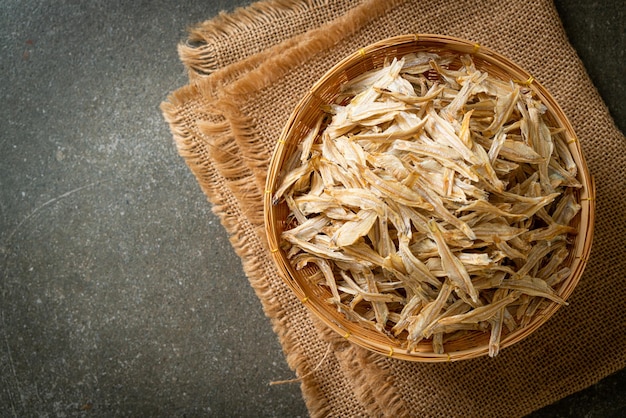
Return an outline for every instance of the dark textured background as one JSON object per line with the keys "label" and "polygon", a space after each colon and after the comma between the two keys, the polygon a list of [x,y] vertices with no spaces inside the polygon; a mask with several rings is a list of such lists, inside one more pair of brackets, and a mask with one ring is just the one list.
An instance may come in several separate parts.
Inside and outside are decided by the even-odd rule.
{"label": "dark textured background", "polygon": [[[168,93],[187,83],[175,49],[188,26],[249,1],[41,1],[3,0],[0,4],[0,373],[0,416],[238,416],[289,417],[307,415],[297,384],[269,386],[270,381],[292,378],[278,343],[215,215],[177,152],[158,106]],[[624,51],[626,47],[624,2],[560,1],[555,2],[568,34],[620,129],[626,130]],[[626,371],[622,371],[579,393],[534,413],[533,417],[626,417]]]}

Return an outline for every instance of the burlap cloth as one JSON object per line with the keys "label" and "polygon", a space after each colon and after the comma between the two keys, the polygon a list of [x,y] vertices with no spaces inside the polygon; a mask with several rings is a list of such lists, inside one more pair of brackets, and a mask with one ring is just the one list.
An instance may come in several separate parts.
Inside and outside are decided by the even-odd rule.
{"label": "burlap cloth", "polygon": [[[613,122],[565,34],[553,4],[547,0],[529,2],[473,1],[392,2],[347,0],[278,0],[258,3],[198,25],[191,32],[188,43],[180,46],[180,57],[189,70],[190,83],[172,94],[162,106],[180,153],[196,177],[221,220],[282,345],[290,368],[300,377],[304,400],[312,416],[522,416],[585,387],[626,366],[626,245],[626,208],[622,203],[626,173],[626,141]],[[282,127],[303,93],[337,61],[359,48],[383,38],[406,33],[438,33],[468,39],[493,49],[516,61],[552,92],[575,128],[597,186],[597,208],[594,247],[585,273],[566,306],[530,337],[491,358],[439,364],[412,363],[370,353],[329,330],[314,318],[281,281],[265,247],[262,202],[267,164]]]}

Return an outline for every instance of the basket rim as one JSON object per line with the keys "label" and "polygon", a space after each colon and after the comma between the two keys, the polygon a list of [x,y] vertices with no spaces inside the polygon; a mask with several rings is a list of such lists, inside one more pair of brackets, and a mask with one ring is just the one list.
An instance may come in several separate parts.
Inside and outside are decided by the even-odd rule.
{"label": "basket rim", "polygon": [[[574,141],[569,145],[579,171],[578,175],[583,186],[579,193],[579,202],[581,206],[579,230],[572,252],[577,251],[570,264],[571,273],[558,293],[564,300],[568,299],[579,282],[589,258],[592,244],[595,213],[595,185],[572,125],[562,109],[547,89],[528,72],[508,58],[489,48],[468,40],[440,34],[406,34],[392,37],[375,42],[357,50],[346,56],[325,72],[302,97],[291,113],[281,132],[270,161],[263,202],[265,231],[270,253],[282,279],[303,304],[329,327],[347,339],[371,351],[394,358],[419,362],[446,362],[481,357],[488,353],[488,344],[484,344],[448,353],[438,354],[431,352],[411,351],[393,344],[385,344],[367,337],[365,328],[331,312],[336,309],[315,297],[311,290],[302,285],[280,246],[280,236],[274,216],[275,207],[272,197],[276,187],[281,161],[301,115],[313,103],[328,99],[325,89],[329,76],[374,54],[386,55],[389,49],[413,45],[417,48],[443,49],[473,56],[497,68],[505,69],[511,79],[532,89],[556,120]],[[500,345],[502,349],[517,343],[531,334],[555,314],[561,305],[551,301],[548,307],[535,316],[529,324],[503,336]]]}

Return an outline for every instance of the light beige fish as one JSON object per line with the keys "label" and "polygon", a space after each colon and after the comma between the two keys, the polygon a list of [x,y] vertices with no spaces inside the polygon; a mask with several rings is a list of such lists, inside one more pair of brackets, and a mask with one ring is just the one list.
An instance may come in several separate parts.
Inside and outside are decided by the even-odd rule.
{"label": "light beige fish", "polygon": [[360,238],[368,234],[369,231],[378,218],[378,215],[375,210],[362,210],[358,212],[355,220],[345,222],[334,233],[331,238],[331,242],[333,243],[338,247],[342,247],[350,245],[356,242]]}
{"label": "light beige fish", "polygon": [[547,284],[545,280],[528,276],[525,276],[520,279],[507,279],[502,282],[500,286],[501,288],[515,290],[527,295],[540,297],[549,299],[559,304],[567,304],[554,290],[551,286]]}
{"label": "light beige fish", "polygon": [[407,327],[408,335],[407,339],[409,342],[409,350],[424,338],[424,331],[439,314],[444,307],[453,289],[453,288],[447,281],[444,282],[436,299],[428,303],[422,308],[417,316],[412,319]]}
{"label": "light beige fish", "polygon": [[514,292],[499,300],[493,303],[475,308],[468,312],[463,314],[455,315],[443,318],[438,321],[439,324],[444,325],[449,325],[459,323],[471,324],[490,320],[497,314],[499,310],[517,300],[520,296],[519,292]]}
{"label": "light beige fish", "polygon": [[442,266],[451,282],[468,294],[476,304],[478,301],[478,292],[473,285],[470,277],[464,265],[450,250],[446,243],[439,225],[432,219],[428,224],[431,233],[431,237],[436,243],[441,259]]}
{"label": "light beige fish", "polygon": [[426,201],[421,194],[405,186],[394,178],[384,178],[375,173],[371,170],[361,166],[361,177],[365,180],[372,190],[378,193],[379,197],[391,199],[410,207],[417,207],[429,210],[432,209],[432,204]]}
{"label": "light beige fish", "polygon": [[428,112],[428,119],[425,125],[426,131],[435,142],[448,146],[453,149],[469,163],[476,163],[477,159],[472,151],[457,135],[453,126],[445,119],[438,114],[432,107]]}
{"label": "light beige fish", "polygon": [[487,128],[486,130],[494,133],[500,131],[509,119],[518,101],[520,90],[518,85],[513,85],[509,93],[502,95],[496,97],[495,113],[493,121]]}

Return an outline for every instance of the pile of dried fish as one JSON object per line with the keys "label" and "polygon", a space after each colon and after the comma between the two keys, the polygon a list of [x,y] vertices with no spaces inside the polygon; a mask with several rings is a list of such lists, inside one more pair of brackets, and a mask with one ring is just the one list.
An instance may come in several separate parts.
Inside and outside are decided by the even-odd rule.
{"label": "pile of dried fish", "polygon": [[571,273],[565,265],[576,230],[569,225],[580,209],[575,190],[581,187],[563,130],[550,127],[545,116],[546,108],[523,83],[505,82],[477,69],[470,55],[447,56],[424,52],[405,56],[351,80],[303,141],[287,164],[273,202],[285,200],[290,210],[289,227],[282,235],[285,252],[295,267],[316,266],[311,279],[330,290],[330,301],[346,316],[403,343],[411,351],[423,340],[431,340],[434,353],[444,353],[446,343],[472,332],[490,332],[489,355],[497,355],[502,334],[526,325],[547,302],[565,303],[554,290]]}

